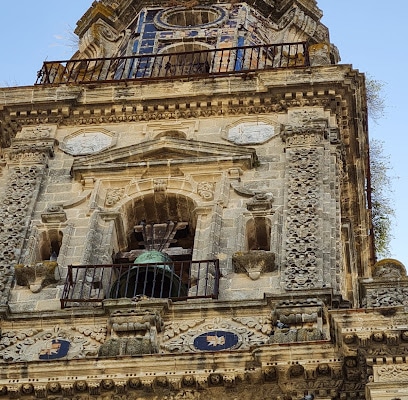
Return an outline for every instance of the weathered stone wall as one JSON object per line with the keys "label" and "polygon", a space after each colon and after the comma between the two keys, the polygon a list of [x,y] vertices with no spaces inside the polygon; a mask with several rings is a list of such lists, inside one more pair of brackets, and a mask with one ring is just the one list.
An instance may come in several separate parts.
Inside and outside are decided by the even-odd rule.
{"label": "weathered stone wall", "polygon": [[[17,129],[16,145],[41,143],[46,139],[55,141],[41,180],[37,202],[33,205],[27,239],[18,251],[21,256],[17,262],[27,264],[39,263],[47,243],[45,238],[59,237],[58,282],[55,288],[45,288],[33,297],[33,302],[24,301],[24,306],[36,310],[36,302],[55,298],[55,302],[48,302],[49,307],[57,308],[60,289],[70,264],[111,263],[113,253],[130,250],[129,238],[134,228],[146,214],[142,209],[149,208],[155,214],[188,221],[194,233],[193,259],[219,258],[222,275],[220,285],[220,299],[262,298],[265,293],[283,294],[287,291],[306,289],[298,282],[304,278],[308,288],[332,288],[335,293],[357,303],[357,274],[369,274],[367,252],[354,261],[341,254],[340,233],[345,220],[357,234],[367,222],[365,210],[361,209],[357,216],[351,213],[364,195],[364,184],[359,184],[357,191],[351,190],[354,177],[344,165],[355,157],[356,146],[350,146],[356,135],[363,135],[361,126],[356,133],[343,118],[347,112],[348,86],[328,87],[326,81],[341,81],[346,73],[352,73],[347,66],[316,67],[311,73],[320,90],[299,92],[302,85],[309,88],[309,72],[296,73],[284,71],[263,72],[248,80],[234,77],[203,81],[133,84],[126,87],[99,85],[83,88],[80,95],[74,87],[42,90],[41,86],[26,93],[22,87],[4,91],[4,101],[7,106],[5,121],[17,119],[22,127]],[[262,249],[275,255],[274,269],[248,273],[234,272],[232,254]],[[13,107],[24,107],[23,95],[44,107],[45,101],[60,102],[62,106],[46,111],[14,112]],[[25,287],[15,287],[11,307],[20,310],[18,293],[29,293]],[[295,86],[292,90],[281,91],[289,78]],[[2,129],[12,132],[16,125],[5,123]],[[166,206],[153,205],[160,197]],[[347,273],[347,262],[351,263],[352,275]],[[212,102],[202,101],[213,92]],[[41,298],[50,289],[54,295]],[[74,97],[78,100],[75,106],[69,105]],[[163,88],[169,96],[162,100]],[[291,275],[297,282],[293,288]]]}

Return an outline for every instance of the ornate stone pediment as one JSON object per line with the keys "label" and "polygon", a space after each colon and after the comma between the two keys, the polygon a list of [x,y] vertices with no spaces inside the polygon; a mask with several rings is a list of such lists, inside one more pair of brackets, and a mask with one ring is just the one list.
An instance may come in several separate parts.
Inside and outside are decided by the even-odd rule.
{"label": "ornate stone pediment", "polygon": [[233,163],[245,169],[253,167],[257,160],[257,156],[254,149],[246,149],[224,144],[214,144],[198,141],[194,141],[178,138],[161,137],[161,138],[122,148],[106,151],[101,154],[79,158],[74,161],[73,170],[74,175],[92,171],[94,172],[103,171],[121,170],[131,168],[146,168],[181,165],[186,164],[207,164],[224,162],[229,165]]}

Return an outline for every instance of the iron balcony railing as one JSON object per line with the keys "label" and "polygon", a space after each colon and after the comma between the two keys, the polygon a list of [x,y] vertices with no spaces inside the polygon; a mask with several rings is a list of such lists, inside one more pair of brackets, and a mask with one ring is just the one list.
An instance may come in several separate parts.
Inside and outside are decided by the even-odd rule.
{"label": "iron balcony railing", "polygon": [[310,66],[308,48],[306,41],[305,42],[287,43],[215,49],[173,53],[162,53],[110,58],[76,59],[64,61],[52,61],[44,62],[42,68],[38,73],[36,84],[43,84],[85,83],[145,79],[177,78],[204,75],[215,75],[240,73],[261,70]]}
{"label": "iron balcony railing", "polygon": [[61,308],[81,306],[101,306],[104,299],[131,298],[135,300],[146,298],[167,298],[175,301],[196,298],[218,298],[219,282],[220,273],[218,260],[203,260],[200,261],[166,262],[135,264],[92,265],[68,266],[68,271],[61,299]]}

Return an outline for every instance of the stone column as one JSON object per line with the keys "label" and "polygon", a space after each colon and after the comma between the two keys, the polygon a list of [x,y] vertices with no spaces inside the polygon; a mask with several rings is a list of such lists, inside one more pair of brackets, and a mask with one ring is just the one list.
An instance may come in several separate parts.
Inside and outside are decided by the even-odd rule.
{"label": "stone column", "polygon": [[[221,215],[222,209],[220,205],[212,205],[214,206],[196,208],[195,212],[197,217],[197,222],[195,234],[195,240],[193,252],[193,260],[197,260],[216,259],[220,250],[219,246],[221,227],[222,216]],[[197,279],[201,277],[200,281],[197,284],[198,288],[193,288],[194,295],[202,295],[214,289],[215,281],[215,269],[210,266],[208,271],[208,275],[203,280],[202,277],[207,273],[206,266],[200,268],[205,268],[205,271],[198,271],[198,264],[192,264],[191,276]]]}

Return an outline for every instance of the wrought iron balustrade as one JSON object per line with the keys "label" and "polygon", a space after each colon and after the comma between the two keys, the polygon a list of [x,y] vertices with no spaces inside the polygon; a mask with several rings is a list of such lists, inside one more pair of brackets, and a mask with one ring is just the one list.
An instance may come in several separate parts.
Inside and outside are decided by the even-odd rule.
{"label": "wrought iron balustrade", "polygon": [[61,308],[91,305],[95,306],[102,305],[103,299],[132,298],[136,300],[144,298],[168,298],[174,301],[196,298],[218,298],[218,293],[220,272],[218,260],[204,260],[200,261],[165,262],[134,264],[90,265],[68,266],[68,271],[61,299]]}
{"label": "wrought iron balustrade", "polygon": [[43,63],[43,67],[38,73],[36,84],[92,83],[97,82],[145,79],[161,79],[178,78],[203,75],[220,75],[281,68],[304,67],[309,65],[309,56],[307,42],[298,42],[296,43],[287,43],[215,49],[173,53],[162,53],[110,58],[100,58],[59,61],[48,61]]}

